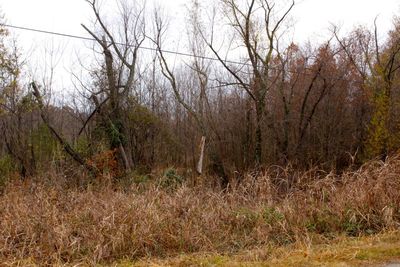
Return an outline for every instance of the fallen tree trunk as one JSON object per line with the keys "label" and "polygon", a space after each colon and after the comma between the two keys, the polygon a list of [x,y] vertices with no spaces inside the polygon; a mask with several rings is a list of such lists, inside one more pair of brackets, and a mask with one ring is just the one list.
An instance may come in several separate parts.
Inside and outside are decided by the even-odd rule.
{"label": "fallen tree trunk", "polygon": [[57,132],[55,128],[51,125],[48,114],[45,108],[42,97],[38,88],[33,81],[31,84],[33,91],[33,95],[34,95],[39,106],[40,111],[40,115],[43,121],[57,141],[61,144],[65,152],[70,155],[73,160],[74,160],[90,172],[96,175],[100,172],[96,167],[91,165],[76,151],[72,147],[65,138],[61,134]]}

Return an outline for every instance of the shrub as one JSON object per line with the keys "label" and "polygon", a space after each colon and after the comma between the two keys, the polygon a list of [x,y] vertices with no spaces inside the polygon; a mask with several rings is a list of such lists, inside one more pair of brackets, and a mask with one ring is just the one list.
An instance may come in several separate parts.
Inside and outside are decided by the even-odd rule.
{"label": "shrub", "polygon": [[165,171],[163,176],[161,177],[160,182],[161,187],[167,189],[175,189],[181,185],[185,181],[184,177],[181,176],[177,174],[176,170],[174,168],[170,168]]}
{"label": "shrub", "polygon": [[285,219],[284,215],[277,210],[276,208],[272,207],[266,207],[263,211],[262,213],[262,217],[265,223],[271,225],[275,223],[277,223]]}
{"label": "shrub", "polygon": [[10,156],[7,155],[0,158],[0,191],[6,185],[10,176],[13,171],[15,171],[14,165]]}

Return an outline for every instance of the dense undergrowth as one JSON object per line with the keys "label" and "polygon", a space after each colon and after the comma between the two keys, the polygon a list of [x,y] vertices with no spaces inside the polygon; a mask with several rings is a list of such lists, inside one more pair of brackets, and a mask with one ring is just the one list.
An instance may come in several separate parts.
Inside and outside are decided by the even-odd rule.
{"label": "dense undergrowth", "polygon": [[135,177],[134,182],[115,185],[103,183],[89,185],[84,189],[65,185],[62,175],[51,173],[26,181],[12,180],[4,187],[0,197],[0,262],[11,264],[25,262],[41,265],[84,263],[92,265],[98,263],[105,264],[118,261],[139,259],[145,257],[164,257],[196,252],[229,253],[268,246],[279,246],[297,242],[307,242],[316,238],[329,239],[342,234],[353,236],[366,235],[397,228],[400,222],[400,158],[396,157],[384,162],[370,162],[356,171],[350,171],[337,175],[313,169],[307,172],[297,172],[291,169],[271,168],[263,172],[249,173],[236,182],[232,182],[227,190],[219,190],[211,181],[213,177],[200,177],[195,181],[185,180],[173,170],[169,170],[158,179]]}

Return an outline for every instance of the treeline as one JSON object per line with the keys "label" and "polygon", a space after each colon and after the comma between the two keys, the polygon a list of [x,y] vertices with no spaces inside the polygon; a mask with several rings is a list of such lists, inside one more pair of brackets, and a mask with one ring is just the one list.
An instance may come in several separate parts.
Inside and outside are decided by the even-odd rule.
{"label": "treeline", "polygon": [[[0,141],[0,176],[9,178],[13,174],[23,177],[30,177],[51,168],[69,175],[75,175],[85,169],[90,177],[106,174],[116,178],[132,173],[147,173],[154,169],[172,166],[184,168],[187,173],[205,173],[219,177],[221,182],[226,184],[235,173],[271,165],[290,165],[304,169],[317,165],[322,168],[340,170],[377,157],[384,158],[400,148],[400,21],[395,19],[392,29],[383,43],[379,41],[377,27],[371,30],[363,27],[356,28],[345,37],[341,37],[337,28],[332,28],[331,36],[326,43],[301,45],[284,41],[285,26],[291,11],[296,7],[294,2],[278,7],[270,1],[221,0],[211,14],[196,0],[192,1],[188,10],[187,31],[189,52],[194,56],[184,64],[176,65],[164,49],[169,32],[166,21],[158,11],[150,15],[142,6],[125,4],[112,24],[108,23],[105,15],[94,0],[88,1],[96,21],[95,27],[83,26],[95,42],[99,65],[88,72],[88,78],[79,81],[79,94],[63,107],[50,104],[50,86],[34,80],[24,85],[23,67],[18,50],[5,44],[8,34],[4,27],[1,31],[2,41],[0,47],[0,129],[3,137]],[[156,51],[150,60],[140,49],[150,42]],[[239,47],[235,62],[226,60],[225,54],[232,47]],[[229,45],[220,36],[225,34],[233,38]]]}

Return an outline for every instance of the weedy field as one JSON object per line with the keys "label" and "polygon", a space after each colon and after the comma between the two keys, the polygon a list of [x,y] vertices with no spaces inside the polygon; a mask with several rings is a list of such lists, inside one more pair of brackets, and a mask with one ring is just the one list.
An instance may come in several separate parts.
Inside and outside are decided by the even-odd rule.
{"label": "weedy field", "polygon": [[261,172],[249,173],[222,192],[207,181],[212,177],[199,177],[195,184],[174,173],[169,172],[154,179],[138,179],[133,176],[130,185],[91,184],[83,189],[65,185],[63,176],[53,173],[24,182],[12,180],[4,187],[0,197],[0,261],[4,265],[65,265],[69,266],[86,265],[134,264],[141,265],[178,265],[230,266],[234,263],[240,266],[255,265],[302,266],[313,265],[318,266],[327,259],[335,264],[347,259],[355,264],[400,258],[398,228],[400,221],[400,158],[393,158],[385,162],[376,161],[368,163],[356,171],[348,171],[338,175],[313,169],[307,172],[297,172],[291,169],[273,168]]}

